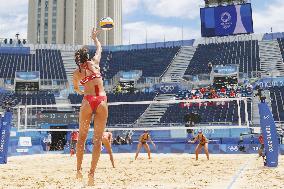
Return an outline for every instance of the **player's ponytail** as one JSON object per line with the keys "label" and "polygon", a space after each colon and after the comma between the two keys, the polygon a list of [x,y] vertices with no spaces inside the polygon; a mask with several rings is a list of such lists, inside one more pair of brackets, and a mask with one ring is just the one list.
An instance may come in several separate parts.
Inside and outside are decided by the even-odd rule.
{"label": "player's ponytail", "polygon": [[80,73],[81,71],[81,67],[79,66],[89,60],[89,52],[87,48],[83,48],[79,49],[78,51],[76,51],[75,55],[75,59],[76,65],[78,66]]}

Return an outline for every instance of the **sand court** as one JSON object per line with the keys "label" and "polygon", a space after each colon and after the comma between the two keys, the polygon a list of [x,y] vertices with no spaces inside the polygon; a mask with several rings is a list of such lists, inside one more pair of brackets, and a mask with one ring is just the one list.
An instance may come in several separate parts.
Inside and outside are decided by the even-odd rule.
{"label": "sand court", "polygon": [[154,154],[152,159],[148,160],[146,154],[141,154],[135,162],[134,159],[134,154],[114,154],[116,168],[113,169],[108,155],[102,155],[99,161],[95,176],[95,187],[87,187],[87,173],[90,165],[91,155],[85,155],[83,163],[83,168],[84,178],[82,182],[75,181],[75,171],[76,159],[68,155],[52,154],[41,155],[10,157],[8,164],[0,166],[0,177],[1,179],[0,188],[9,188],[13,189],[22,188],[114,188],[134,188],[182,188],[186,189],[223,188],[284,188],[283,182],[284,180],[284,156],[279,156],[279,167],[272,169],[262,167],[262,161],[256,154],[246,155],[210,155],[210,161],[207,161],[205,155],[202,154],[199,161],[195,161],[193,154]]}

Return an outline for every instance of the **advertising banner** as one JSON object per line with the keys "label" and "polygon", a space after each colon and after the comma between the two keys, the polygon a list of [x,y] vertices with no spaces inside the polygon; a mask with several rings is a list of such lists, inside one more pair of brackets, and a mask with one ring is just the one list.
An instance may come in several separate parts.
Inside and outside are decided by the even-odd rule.
{"label": "advertising banner", "polygon": [[32,146],[31,137],[19,137],[18,146],[23,147],[31,147]]}
{"label": "advertising banner", "polygon": [[18,81],[39,81],[40,77],[40,73],[35,71],[36,72],[16,72],[15,76],[15,80]]}
{"label": "advertising banner", "polygon": [[0,164],[6,164],[7,162],[8,149],[10,136],[11,123],[12,117],[12,112],[6,112],[3,118],[1,119],[0,124],[1,128],[0,131]]}
{"label": "advertising banner", "polygon": [[238,72],[238,67],[235,65],[230,65],[224,66],[216,65],[218,66],[214,66],[213,69],[214,75],[230,75],[237,74]]}
{"label": "advertising banner", "polygon": [[279,77],[275,78],[263,78],[259,80],[254,83],[254,87],[258,86],[263,89],[267,89],[271,87],[280,87],[284,86],[284,77]]}
{"label": "advertising banner", "polygon": [[246,3],[248,4],[234,5],[224,6],[200,8],[201,24],[201,29],[202,37],[226,36],[229,35],[242,34],[253,33],[253,27],[252,14],[251,3]]}
{"label": "advertising banner", "polygon": [[277,135],[276,125],[274,121],[273,116],[267,104],[265,103],[259,103],[258,108],[259,106],[260,122],[261,128],[264,141],[265,152],[266,156],[266,162],[268,167],[277,167],[278,163],[278,153],[279,155],[278,148],[279,147]]}

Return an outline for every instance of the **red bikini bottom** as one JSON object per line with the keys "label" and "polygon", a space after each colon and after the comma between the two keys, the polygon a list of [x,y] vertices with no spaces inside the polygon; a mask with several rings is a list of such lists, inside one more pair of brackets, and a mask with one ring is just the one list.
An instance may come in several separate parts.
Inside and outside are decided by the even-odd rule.
{"label": "red bikini bottom", "polygon": [[83,97],[85,98],[83,99],[86,99],[89,103],[93,111],[94,113],[98,107],[101,103],[101,102],[106,101],[107,101],[107,96],[97,96],[87,95]]}

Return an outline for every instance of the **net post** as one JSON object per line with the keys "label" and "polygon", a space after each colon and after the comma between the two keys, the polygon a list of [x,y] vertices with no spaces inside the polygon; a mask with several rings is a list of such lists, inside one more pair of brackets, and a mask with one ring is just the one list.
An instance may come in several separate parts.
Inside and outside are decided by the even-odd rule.
{"label": "net post", "polygon": [[19,105],[17,108],[17,117],[18,115],[17,120],[18,123],[17,124],[18,130],[20,130],[20,127],[21,123],[20,125],[21,118],[21,114],[20,113],[21,109]]}
{"label": "net post", "polygon": [[247,127],[249,127],[249,123],[248,110],[247,111],[248,105],[247,98],[244,99],[245,111],[245,118]]}
{"label": "net post", "polygon": [[27,117],[28,113],[28,110],[26,109],[28,109],[26,105],[25,108],[25,123],[24,128],[26,131],[27,127],[27,121],[28,115]]}
{"label": "net post", "polygon": [[238,108],[237,106],[238,110],[238,121],[240,127],[241,125],[241,116],[240,103],[240,99],[237,99],[237,104]]}

